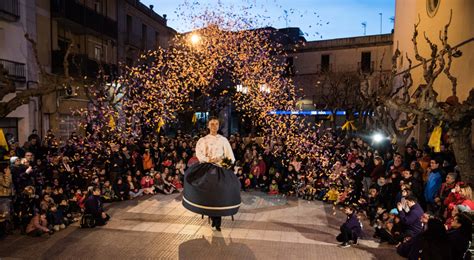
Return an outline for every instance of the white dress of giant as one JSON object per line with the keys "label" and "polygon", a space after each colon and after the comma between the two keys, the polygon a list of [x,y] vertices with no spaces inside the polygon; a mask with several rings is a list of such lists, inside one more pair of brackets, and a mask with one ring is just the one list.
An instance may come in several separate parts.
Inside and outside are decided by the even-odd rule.
{"label": "white dress of giant", "polygon": [[196,155],[200,163],[208,162],[212,158],[216,158],[220,160],[216,164],[220,165],[220,161],[226,158],[230,159],[234,164],[235,158],[230,144],[226,137],[219,135],[213,135],[209,134],[199,139],[196,145]]}

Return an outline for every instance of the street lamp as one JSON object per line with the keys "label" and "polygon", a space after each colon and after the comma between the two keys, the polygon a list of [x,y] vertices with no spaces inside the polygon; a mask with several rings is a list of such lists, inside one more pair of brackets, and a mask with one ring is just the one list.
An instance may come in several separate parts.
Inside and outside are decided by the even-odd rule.
{"label": "street lamp", "polygon": [[198,43],[200,42],[201,38],[198,34],[194,33],[192,35],[191,33],[190,40],[193,45],[199,44]]}
{"label": "street lamp", "polygon": [[381,133],[375,133],[372,137],[372,141],[373,139],[374,143],[378,143],[382,142],[385,138]]}

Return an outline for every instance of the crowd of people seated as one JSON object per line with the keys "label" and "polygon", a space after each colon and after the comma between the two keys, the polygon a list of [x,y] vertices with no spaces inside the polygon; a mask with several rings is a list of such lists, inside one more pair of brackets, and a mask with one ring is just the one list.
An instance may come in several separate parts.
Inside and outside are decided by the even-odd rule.
{"label": "crowd of people seated", "polygon": [[[288,196],[308,200],[322,200],[337,207],[342,206],[348,217],[337,239],[344,248],[355,243],[366,232],[359,225],[365,218],[374,230],[374,237],[381,242],[396,245],[400,255],[411,258],[415,255],[425,254],[431,248],[442,249],[436,245],[447,240],[452,257],[465,254],[471,240],[471,213],[474,208],[471,185],[463,181],[463,174],[457,168],[453,154],[445,147],[438,153],[434,153],[427,147],[419,146],[413,139],[403,148],[389,145],[385,147],[372,146],[368,141],[342,131],[320,129],[314,132],[309,154],[289,156],[282,140],[275,138],[259,138],[235,134],[228,137],[236,159],[234,170],[240,181],[243,191],[256,190],[277,196]],[[197,139],[207,133],[203,130],[195,136],[185,135],[178,130],[174,136],[151,134],[141,138],[131,137],[121,142],[104,142],[98,133],[85,137],[73,133],[63,144],[50,131],[43,139],[33,132],[25,144],[11,143],[7,150],[0,151],[0,156],[9,160],[0,164],[0,202],[1,232],[5,233],[13,228],[34,236],[56,232],[79,220],[84,212],[93,217],[98,225],[105,224],[110,217],[103,211],[103,203],[133,199],[144,195],[179,193],[183,188],[182,182],[185,170],[190,166],[198,162],[194,149]],[[439,231],[439,222],[444,226],[443,232]],[[436,231],[442,238],[435,238]]]}

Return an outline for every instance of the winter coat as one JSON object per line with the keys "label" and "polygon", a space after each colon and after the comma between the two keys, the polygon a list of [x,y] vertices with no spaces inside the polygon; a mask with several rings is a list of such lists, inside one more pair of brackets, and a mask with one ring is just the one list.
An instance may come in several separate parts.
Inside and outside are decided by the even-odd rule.
{"label": "winter coat", "polygon": [[352,230],[353,233],[357,235],[357,237],[360,237],[362,233],[362,229],[361,224],[358,219],[356,214],[354,213],[352,214],[347,216],[346,222],[342,225],[344,226],[348,229]]}
{"label": "winter coat", "polygon": [[29,233],[34,230],[39,229],[45,232],[49,232],[49,229],[47,228],[48,224],[47,220],[41,221],[40,215],[38,214],[31,219],[31,220],[27,226],[26,231],[26,233]]}
{"label": "winter coat", "polygon": [[90,195],[85,202],[85,214],[90,214],[94,216],[96,218],[100,218],[103,212],[102,203],[99,196]]}
{"label": "winter coat", "polygon": [[424,213],[422,208],[421,207],[418,203],[414,204],[407,213],[403,210],[399,212],[400,222],[404,225],[406,232],[412,236],[413,237],[417,235],[422,232],[422,228],[421,217]]}
{"label": "winter coat", "polygon": [[441,175],[439,170],[434,170],[436,171],[431,172],[429,176],[428,175],[428,180],[426,184],[424,193],[425,201],[428,203],[434,203],[434,199],[436,195],[439,191],[442,183],[442,180]]}

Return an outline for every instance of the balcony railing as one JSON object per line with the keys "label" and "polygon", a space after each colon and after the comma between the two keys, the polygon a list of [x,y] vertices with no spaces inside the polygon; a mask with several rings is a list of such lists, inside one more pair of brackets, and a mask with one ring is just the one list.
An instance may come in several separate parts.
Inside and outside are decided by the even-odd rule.
{"label": "balcony railing", "polygon": [[117,22],[103,15],[98,13],[91,9],[72,0],[51,0],[51,12],[54,17],[60,17],[74,22],[92,30],[100,34],[104,34],[117,40]]}
{"label": "balcony railing", "polygon": [[[97,61],[90,59],[87,55],[83,54],[74,54],[69,56],[68,60],[69,64],[69,72],[71,76],[86,76],[93,77],[97,76],[99,69],[99,64]],[[52,51],[52,69],[53,73],[60,74],[64,74],[64,68],[63,64],[65,52],[60,50]],[[102,68],[106,75],[117,75],[117,66],[112,64],[102,64]]]}
{"label": "balcony railing", "polygon": [[0,19],[2,19],[8,21],[16,21],[20,18],[20,13],[19,0],[0,0]]}
{"label": "balcony railing", "polygon": [[7,72],[8,70],[8,77],[16,81],[25,81],[26,77],[25,64],[3,59],[0,59],[0,67],[3,67]]}

